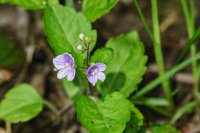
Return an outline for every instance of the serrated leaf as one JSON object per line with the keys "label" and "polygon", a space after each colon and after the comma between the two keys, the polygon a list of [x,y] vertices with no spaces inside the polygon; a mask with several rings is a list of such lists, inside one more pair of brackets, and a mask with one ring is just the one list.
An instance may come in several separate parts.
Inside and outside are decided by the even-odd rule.
{"label": "serrated leaf", "polygon": [[145,132],[143,128],[143,118],[144,120],[142,113],[134,106],[132,106],[131,111],[132,109],[131,115],[131,119],[127,124],[126,129],[122,132],[125,133],[143,133]]}
{"label": "serrated leaf", "polygon": [[131,107],[132,105],[129,100],[126,99],[124,95],[119,92],[115,92],[107,96],[103,99],[99,100],[93,100],[88,97],[84,96],[81,96],[76,99],[76,110],[77,116],[82,125],[91,133],[120,133],[125,129],[126,125],[126,123],[130,120],[131,112]]}
{"label": "serrated leaf", "polygon": [[106,47],[111,48],[113,49],[114,55],[112,60],[107,64],[107,68],[105,72],[106,74],[106,80],[102,83],[98,84],[98,90],[100,90],[101,94],[104,95],[111,93],[111,92],[119,90],[127,96],[129,96],[132,92],[136,90],[137,85],[141,82],[142,78],[143,75],[146,69],[146,66],[145,66],[147,59],[146,55],[144,53],[144,47],[142,42],[141,41],[137,32],[134,31],[124,35],[121,35],[113,39],[111,39],[107,42]]}
{"label": "serrated leaf", "polygon": [[96,0],[91,2],[91,0],[84,0],[83,3],[83,12],[84,14],[90,22],[94,22],[94,21],[110,11],[117,3],[120,0]]}
{"label": "serrated leaf", "polygon": [[18,50],[20,49],[16,47],[15,43],[12,42],[8,40],[0,38],[0,67],[16,67],[22,64],[24,60],[24,55],[23,57],[22,51]]}
{"label": "serrated leaf", "polygon": [[7,3],[16,5],[22,7],[26,9],[29,9],[36,10],[45,8],[47,5],[51,5],[58,4],[58,0],[0,0],[0,3]]}
{"label": "serrated leaf", "polygon": [[97,62],[101,62],[107,64],[113,57],[113,50],[110,48],[103,48],[96,50],[94,54],[91,58],[91,62],[96,63]]}
{"label": "serrated leaf", "polygon": [[55,5],[57,6],[51,6],[47,8],[46,7],[44,18],[44,25],[46,36],[47,34],[48,41],[51,47],[55,52],[57,54],[62,54],[66,52],[72,54],[75,59],[76,65],[83,66],[84,62],[85,54],[84,54],[76,49],[77,45],[81,44],[82,43],[80,39],[79,38],[79,34],[83,32],[86,36],[90,36],[93,38],[93,42],[90,46],[90,50],[92,50],[95,44],[96,40],[96,31],[92,29],[91,24],[87,21],[85,17],[82,13],[78,13],[73,9],[68,7],[64,7],[60,5]]}
{"label": "serrated leaf", "polygon": [[41,97],[38,94],[33,87],[27,84],[21,84],[17,86],[16,86],[6,93],[5,97],[2,101],[0,105],[0,119],[10,122],[15,123],[20,122],[24,122],[29,120],[33,118],[39,114],[42,110],[43,106],[43,101]]}
{"label": "serrated leaf", "polygon": [[152,132],[153,133],[182,133],[176,129],[176,128],[169,124],[157,125],[159,124],[155,124],[151,126]]}

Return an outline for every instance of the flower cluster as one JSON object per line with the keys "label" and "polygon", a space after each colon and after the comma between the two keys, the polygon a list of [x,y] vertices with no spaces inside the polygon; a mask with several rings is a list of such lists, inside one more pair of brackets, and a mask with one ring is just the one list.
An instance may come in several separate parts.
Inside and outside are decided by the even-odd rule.
{"label": "flower cluster", "polygon": [[[57,78],[59,79],[63,79],[61,78],[67,77],[68,81],[72,81],[74,79],[76,71],[75,68],[75,63],[74,59],[70,54],[66,53],[63,53],[65,54],[59,55],[53,59],[53,63],[57,71],[58,70],[60,71],[57,74]],[[91,83],[94,87],[97,82],[98,79],[102,81],[102,83],[105,79],[106,78],[104,73],[102,72],[106,69],[106,65],[102,63],[96,63],[95,65],[91,66],[87,69],[87,77],[90,83]]]}

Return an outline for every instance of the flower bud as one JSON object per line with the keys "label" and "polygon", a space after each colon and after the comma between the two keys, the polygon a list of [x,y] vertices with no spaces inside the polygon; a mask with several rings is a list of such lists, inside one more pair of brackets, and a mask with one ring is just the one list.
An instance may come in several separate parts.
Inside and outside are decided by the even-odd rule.
{"label": "flower bud", "polygon": [[76,49],[79,51],[82,51],[82,45],[80,44],[81,45],[77,45]]}
{"label": "flower bud", "polygon": [[90,37],[85,37],[85,42],[89,44],[90,43],[92,42],[92,38]]}
{"label": "flower bud", "polygon": [[85,39],[85,35],[86,34],[83,33],[79,34],[79,36],[80,40],[84,41]]}

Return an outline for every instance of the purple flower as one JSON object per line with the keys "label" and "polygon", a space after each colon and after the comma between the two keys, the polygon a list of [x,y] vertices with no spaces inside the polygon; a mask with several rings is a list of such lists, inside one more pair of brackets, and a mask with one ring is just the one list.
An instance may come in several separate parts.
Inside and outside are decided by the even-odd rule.
{"label": "purple flower", "polygon": [[56,69],[60,71],[57,74],[57,78],[59,79],[63,79],[61,78],[67,77],[68,81],[72,81],[73,80],[75,76],[75,72],[76,72],[74,68],[75,64],[74,59],[70,54],[66,53],[65,53],[61,55],[59,55],[53,59],[53,63]]}
{"label": "purple flower", "polygon": [[106,69],[106,65],[102,63],[96,63],[96,64],[88,68],[87,75],[89,81],[94,87],[98,79],[102,81],[103,83],[105,79],[106,78],[104,73],[101,71],[104,71]]}

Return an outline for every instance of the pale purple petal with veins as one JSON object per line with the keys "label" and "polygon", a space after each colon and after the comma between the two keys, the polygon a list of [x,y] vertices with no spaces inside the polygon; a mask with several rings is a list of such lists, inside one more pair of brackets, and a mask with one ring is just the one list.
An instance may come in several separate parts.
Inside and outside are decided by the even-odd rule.
{"label": "pale purple petal with veins", "polygon": [[61,69],[65,67],[65,63],[66,63],[64,59],[64,56],[63,55],[59,55],[53,59],[53,63],[56,69]]}
{"label": "pale purple petal with veins", "polygon": [[57,78],[60,79],[61,79],[67,76],[68,75],[68,71],[70,71],[66,68],[64,68],[60,70],[59,71],[57,74]]}
{"label": "pale purple petal with veins", "polygon": [[94,87],[97,81],[97,76],[93,75],[89,75],[88,78],[89,81]]}
{"label": "pale purple petal with veins", "polygon": [[69,63],[71,67],[74,67],[75,63],[74,65],[74,58],[69,54],[65,54],[67,53],[63,54],[63,55],[65,59],[65,61]]}
{"label": "pale purple petal with veins", "polygon": [[59,71],[57,75],[58,80],[59,79],[63,79],[61,78],[67,77],[68,80],[71,81],[73,80],[75,76],[75,72],[76,72],[74,68],[75,64],[74,58],[69,54],[67,53],[62,54],[64,55],[59,55],[53,59],[53,63],[56,69],[60,70]]}
{"label": "pale purple petal with veins", "polygon": [[102,63],[96,63],[96,67],[97,67],[99,71],[104,71],[106,69],[106,65]]}
{"label": "pale purple petal with veins", "polygon": [[72,69],[67,72],[69,72],[67,76],[68,81],[72,81],[74,79],[75,75],[75,69]]}
{"label": "pale purple petal with veins", "polygon": [[98,79],[102,81],[102,83],[105,79],[106,78],[104,73],[101,71],[104,71],[106,69],[106,65],[102,63],[96,63],[96,64],[88,68],[87,75],[89,81],[94,87]]}
{"label": "pale purple petal with veins", "polygon": [[104,82],[105,78],[106,78],[104,73],[102,72],[98,72],[97,74],[97,78],[103,82]]}

